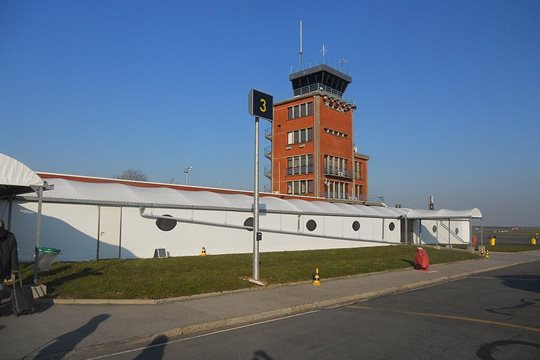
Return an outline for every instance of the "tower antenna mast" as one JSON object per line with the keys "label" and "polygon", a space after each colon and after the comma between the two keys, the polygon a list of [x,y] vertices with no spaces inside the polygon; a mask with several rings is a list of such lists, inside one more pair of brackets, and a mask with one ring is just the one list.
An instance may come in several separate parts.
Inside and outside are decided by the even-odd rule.
{"label": "tower antenna mast", "polygon": [[300,66],[300,70],[303,70],[303,27],[302,20],[300,20],[300,43],[299,56]]}

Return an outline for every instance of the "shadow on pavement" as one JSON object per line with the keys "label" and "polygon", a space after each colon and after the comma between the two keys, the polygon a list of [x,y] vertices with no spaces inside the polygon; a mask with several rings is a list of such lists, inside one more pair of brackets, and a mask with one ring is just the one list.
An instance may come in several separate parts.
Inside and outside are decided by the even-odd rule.
{"label": "shadow on pavement", "polygon": [[505,276],[497,276],[498,279],[502,280],[502,284],[509,287],[521,290],[529,291],[534,292],[540,292],[540,276],[536,275],[509,275]]}
{"label": "shadow on pavement", "polygon": [[508,315],[510,316],[513,314],[506,312],[503,311],[505,310],[518,310],[529,307],[540,307],[540,299],[534,299],[530,301],[524,299],[520,299],[520,303],[513,306],[486,309],[486,311],[493,313],[504,315]]}
{"label": "shadow on pavement", "polygon": [[[505,346],[514,345],[518,345],[537,348],[537,350],[540,350],[540,344],[536,343],[516,340],[505,340],[501,341],[497,341],[490,343],[486,344],[479,348],[476,354],[481,360],[496,360],[492,355],[493,351],[498,352],[503,350],[497,348]],[[529,352],[534,349],[525,349],[522,351]]]}
{"label": "shadow on pavement", "polygon": [[254,358],[253,356],[252,360],[273,360],[265,351],[259,350],[254,353]]}
{"label": "shadow on pavement", "polygon": [[160,335],[155,338],[152,341],[138,356],[133,359],[136,360],[145,360],[158,359],[156,360],[162,359],[164,354],[164,350],[166,346],[168,341],[168,337],[164,335]]}
{"label": "shadow on pavement", "polygon": [[110,314],[101,314],[92,318],[84,325],[70,332],[63,334],[55,339],[48,345],[40,350],[38,354],[33,359],[48,358],[61,359],[74,349],[82,340],[95,331],[99,324],[109,318]]}

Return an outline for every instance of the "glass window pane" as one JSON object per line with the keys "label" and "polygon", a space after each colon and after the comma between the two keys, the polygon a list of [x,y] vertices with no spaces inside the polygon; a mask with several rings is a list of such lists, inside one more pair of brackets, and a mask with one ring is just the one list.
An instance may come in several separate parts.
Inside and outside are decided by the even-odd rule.
{"label": "glass window pane", "polygon": [[306,181],[302,181],[300,182],[301,184],[301,193],[304,194],[307,192],[306,185]]}
{"label": "glass window pane", "polygon": [[288,142],[287,142],[289,145],[294,143],[293,132],[290,132],[287,134],[288,138]]}
{"label": "glass window pane", "polygon": [[298,130],[296,131],[294,131],[294,143],[299,143],[300,141],[300,137],[299,139],[300,135]]}
{"label": "glass window pane", "polygon": [[307,107],[305,103],[303,104],[301,104],[301,116],[307,116]]}
{"label": "glass window pane", "polygon": [[288,110],[288,119],[293,119],[293,107],[289,107]]}
{"label": "glass window pane", "polygon": [[297,104],[295,107],[294,105],[294,118],[299,118],[300,116],[299,112],[300,108],[299,104],[298,106]]}
{"label": "glass window pane", "polygon": [[287,182],[287,192],[288,194],[292,194],[292,182]]}
{"label": "glass window pane", "polygon": [[300,193],[299,182],[300,181],[295,181],[293,182],[294,184],[294,194],[298,194]]}
{"label": "glass window pane", "polygon": [[313,114],[313,102],[310,102],[306,105],[308,105],[308,108],[307,115],[310,116]]}
{"label": "glass window pane", "polygon": [[307,192],[309,193],[313,193],[313,180],[308,180],[307,183]]}
{"label": "glass window pane", "polygon": [[313,141],[313,128],[308,128],[307,130],[308,134],[307,137],[307,141]]}

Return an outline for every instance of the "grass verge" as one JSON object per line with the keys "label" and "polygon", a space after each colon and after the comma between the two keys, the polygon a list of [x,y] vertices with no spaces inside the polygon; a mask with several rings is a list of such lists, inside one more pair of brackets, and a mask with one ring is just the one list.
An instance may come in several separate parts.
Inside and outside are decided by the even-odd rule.
{"label": "grass verge", "polygon": [[[489,252],[521,252],[539,250],[540,247],[531,245],[522,244],[518,244],[514,245],[504,244],[492,246],[488,243],[484,244],[486,250],[489,250]],[[465,249],[468,247],[465,245],[458,245],[453,248],[460,249]],[[475,251],[478,251],[478,244],[475,248]]]}
{"label": "grass verge", "polygon": [[[61,262],[53,264],[51,270],[40,274],[40,281],[47,285],[49,296],[62,298],[111,299],[155,299],[184,296],[238,289],[255,286],[246,280],[252,274],[252,254],[235,254],[233,255],[214,255],[203,257],[175,257],[160,259],[119,259],[77,262]],[[275,284],[311,280],[316,266],[320,269],[321,279],[360,274],[412,267],[415,255],[415,246],[399,245],[346,249],[260,253],[260,278],[269,284]],[[474,254],[461,250],[437,249],[426,247],[431,264],[459,261],[477,258]],[[26,282],[30,282],[32,277],[32,264],[22,265],[22,273]]]}

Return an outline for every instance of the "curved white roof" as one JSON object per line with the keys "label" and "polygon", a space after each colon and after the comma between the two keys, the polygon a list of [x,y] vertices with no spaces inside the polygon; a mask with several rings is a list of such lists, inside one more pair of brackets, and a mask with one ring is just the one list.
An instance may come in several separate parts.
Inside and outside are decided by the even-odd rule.
{"label": "curved white roof", "polygon": [[435,210],[425,210],[407,209],[408,211],[406,216],[410,219],[437,219],[460,218],[470,218],[481,219],[482,215],[481,211],[477,208],[466,210],[449,210],[445,209]]}
{"label": "curved white roof", "polygon": [[[87,201],[127,203],[137,206],[178,206],[219,208],[251,211],[253,200],[252,196],[241,194],[225,194],[209,191],[198,191],[180,190],[163,187],[146,187],[134,186],[117,183],[98,183],[77,181],[60,178],[52,178],[47,181],[54,185],[54,189],[44,193],[44,200],[53,199],[71,201]],[[314,213],[336,215],[382,217],[398,218],[403,215],[410,219],[423,218],[481,218],[481,212],[477,209],[464,211],[442,210],[435,211],[391,208],[340,203],[333,203],[322,201],[309,201],[298,199],[285,199],[269,196],[264,196],[259,199],[266,211],[279,212]]]}
{"label": "curved white roof", "polygon": [[34,172],[24,164],[4,154],[0,153],[0,198],[8,194],[20,194],[34,191],[31,187],[40,187],[44,185],[44,181]]}

